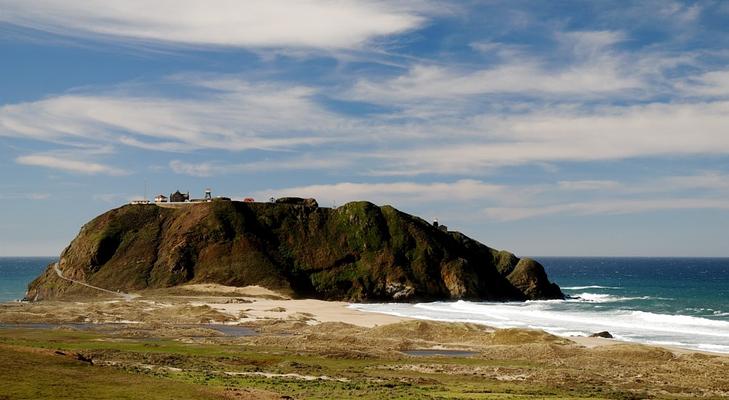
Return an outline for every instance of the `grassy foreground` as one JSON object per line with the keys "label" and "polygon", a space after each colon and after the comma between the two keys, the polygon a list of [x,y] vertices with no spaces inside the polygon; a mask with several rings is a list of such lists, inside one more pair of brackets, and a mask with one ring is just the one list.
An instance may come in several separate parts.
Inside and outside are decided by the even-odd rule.
{"label": "grassy foreground", "polygon": [[[22,329],[4,329],[0,331],[1,398],[120,399],[279,398],[286,396],[297,398],[521,398],[577,398],[599,394],[600,390],[585,387],[578,391],[519,384],[519,375],[509,376],[509,370],[533,369],[539,366],[521,361],[511,362],[465,358],[438,357],[417,359],[416,365],[411,358],[370,357],[359,352],[317,355],[284,345],[252,345],[232,343],[185,343],[175,340],[122,339],[96,333],[58,330]],[[501,379],[485,380],[474,373],[484,368],[505,372]]]}
{"label": "grassy foreground", "polygon": [[72,356],[65,356],[55,351],[31,347],[0,345],[0,364],[3,368],[0,372],[0,399],[176,399],[225,398],[219,390],[202,386],[153,377],[142,374],[135,374],[107,367],[95,367]]}
{"label": "grassy foreground", "polygon": [[[0,399],[350,399],[626,399],[727,398],[729,394],[729,357],[695,353],[678,353],[662,348],[609,342],[594,349],[539,331],[509,329],[497,330],[470,324],[407,321],[368,328],[339,322],[317,322],[318,313],[286,313],[282,310],[293,305],[289,300],[265,300],[253,297],[239,298],[151,293],[129,302],[97,300],[0,305]],[[240,336],[203,323],[212,321],[243,324],[255,331],[253,336]],[[413,355],[408,352],[425,349],[447,349],[471,352],[466,354]],[[254,315],[257,302],[280,306]],[[53,326],[25,327],[11,323],[35,323],[52,322]],[[219,311],[225,308],[236,311],[236,316]],[[73,325],[83,320],[102,323]]]}
{"label": "grassy foreground", "polygon": [[[164,399],[239,398],[243,399],[320,398],[408,399],[413,398],[488,398],[511,399],[554,398],[567,399],[590,398],[620,399],[693,397],[697,395],[720,398],[720,392],[706,393],[708,386],[692,388],[686,378],[670,383],[659,380],[670,377],[656,374],[660,364],[672,364],[674,356],[662,352],[629,346],[604,355],[618,368],[631,364],[621,382],[613,380],[612,374],[598,375],[594,367],[563,364],[586,361],[584,355],[574,353],[562,343],[536,333],[520,337],[508,333],[498,340],[508,344],[494,345],[494,354],[480,354],[466,358],[442,356],[413,357],[374,349],[369,355],[362,347],[382,345],[394,334],[411,333],[414,338],[436,335],[462,335],[470,343],[469,327],[464,330],[417,323],[405,323],[373,330],[380,330],[352,341],[349,350],[341,342],[329,345],[323,336],[335,329],[356,333],[360,329],[344,326],[320,326],[318,335],[312,329],[291,338],[282,334],[297,326],[290,324],[264,328],[264,335],[245,338],[215,337],[178,339],[129,338],[130,332],[82,332],[65,329],[0,329],[0,399]],[[690,365],[678,362],[673,370],[664,367],[662,374],[690,373]],[[546,361],[525,353],[552,352],[555,359]],[[704,367],[722,368],[722,363]],[[593,353],[591,362],[600,362]],[[696,381],[697,386],[709,383]]]}

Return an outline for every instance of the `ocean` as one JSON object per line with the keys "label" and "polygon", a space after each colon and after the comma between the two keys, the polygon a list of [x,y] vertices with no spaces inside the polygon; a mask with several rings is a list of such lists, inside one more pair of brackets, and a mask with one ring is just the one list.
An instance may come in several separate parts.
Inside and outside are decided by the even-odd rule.
{"label": "ocean", "polygon": [[12,301],[22,299],[25,295],[27,289],[27,285],[41,273],[47,265],[57,260],[57,258],[47,257],[0,257],[0,302]]}
{"label": "ocean", "polygon": [[555,281],[570,298],[566,300],[530,301],[523,303],[502,303],[462,301],[409,304],[355,304],[350,307],[362,310],[431,320],[471,322],[502,328],[512,327],[541,329],[560,336],[583,336],[602,331],[608,331],[617,339],[633,342],[673,346],[696,350],[729,353],[729,258],[623,258],[533,257],[543,264],[551,280]]}
{"label": "ocean", "polygon": [[[620,340],[643,343],[674,346],[698,350],[729,353],[729,258],[612,258],[534,257],[544,265],[551,280],[555,281],[570,298],[566,300],[530,301],[523,303],[498,303],[462,301],[409,304],[352,304],[353,309],[433,320],[471,322],[497,327],[514,327],[542,329],[560,336],[585,335],[606,330]],[[11,301],[23,298],[28,284],[56,259],[47,257],[28,258],[0,258],[0,301]]]}

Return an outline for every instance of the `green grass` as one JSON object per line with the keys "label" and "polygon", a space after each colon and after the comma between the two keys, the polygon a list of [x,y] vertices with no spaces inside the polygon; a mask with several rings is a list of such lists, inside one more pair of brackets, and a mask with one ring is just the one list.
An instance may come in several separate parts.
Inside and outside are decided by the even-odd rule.
{"label": "green grass", "polygon": [[[418,399],[493,398],[505,399],[564,398],[581,398],[577,395],[562,389],[483,379],[476,376],[430,373],[408,370],[395,371],[386,368],[406,364],[437,364],[470,367],[493,367],[538,368],[538,365],[477,358],[450,358],[446,357],[382,359],[336,358],[273,346],[253,346],[245,344],[188,344],[173,340],[145,340],[109,338],[102,333],[30,329],[1,329],[0,334],[0,400],[20,398],[77,399],[157,399],[218,398],[226,388],[245,388],[268,391],[305,399],[348,398],[375,399]],[[343,378],[348,381],[324,380],[305,381],[279,377],[225,375],[224,371],[235,372],[263,372],[277,374],[295,373],[303,375]],[[93,355],[98,360],[111,359],[120,361],[116,367],[91,366],[64,356],[52,355],[56,349],[69,354],[76,352]],[[155,367],[146,369],[143,364],[179,367],[181,371]]]}
{"label": "green grass", "polygon": [[73,399],[77,400],[92,399],[142,399],[146,400],[169,399],[180,399],[223,398],[221,388],[209,387],[182,382],[175,380],[128,373],[109,367],[98,367],[67,357],[50,353],[36,353],[18,350],[3,346],[0,351],[0,399]]}

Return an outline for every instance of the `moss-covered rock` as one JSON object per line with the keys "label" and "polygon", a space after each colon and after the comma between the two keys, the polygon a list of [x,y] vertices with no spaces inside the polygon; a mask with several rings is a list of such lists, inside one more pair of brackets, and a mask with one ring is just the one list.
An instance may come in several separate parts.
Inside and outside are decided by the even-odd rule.
{"label": "moss-covered rock", "polygon": [[[164,208],[153,205],[129,205],[107,212],[88,223],[61,255],[60,268],[65,276],[112,290],[132,291],[148,288],[170,287],[185,283],[216,283],[235,286],[260,285],[292,296],[355,301],[409,301],[431,299],[523,300],[563,297],[558,287],[549,282],[541,265],[530,259],[519,259],[510,253],[492,249],[457,232],[445,232],[416,217],[401,212],[390,206],[379,207],[369,202],[352,202],[333,210],[299,202],[257,203],[216,201],[173,208]],[[62,280],[50,268],[30,284],[27,298],[44,299],[83,293],[87,289]]]}

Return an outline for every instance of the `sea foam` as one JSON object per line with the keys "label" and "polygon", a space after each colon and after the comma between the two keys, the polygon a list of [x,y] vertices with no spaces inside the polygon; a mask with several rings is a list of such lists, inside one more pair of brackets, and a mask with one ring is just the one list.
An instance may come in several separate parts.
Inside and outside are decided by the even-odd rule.
{"label": "sea foam", "polygon": [[567,290],[577,290],[596,289],[609,289],[613,290],[622,289],[619,287],[606,286],[594,285],[589,285],[587,286],[580,286],[562,287],[562,289]]}
{"label": "sea foam", "polygon": [[384,304],[354,304],[349,307],[363,311],[384,313],[393,315],[438,321],[478,323],[498,328],[516,328],[541,329],[554,334],[568,337],[577,334],[583,335],[606,330],[621,340],[643,343],[669,343],[675,346],[698,350],[729,353],[729,321],[717,320],[692,316],[663,314],[643,311],[615,309],[602,311],[598,309],[582,307],[582,304],[565,301],[538,301],[519,303],[491,303],[461,301],[409,304],[394,303]]}

